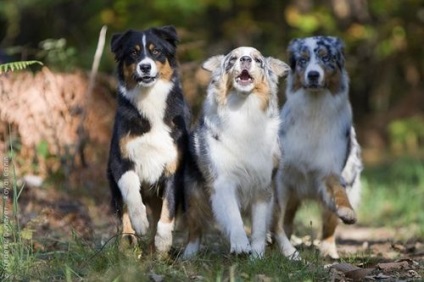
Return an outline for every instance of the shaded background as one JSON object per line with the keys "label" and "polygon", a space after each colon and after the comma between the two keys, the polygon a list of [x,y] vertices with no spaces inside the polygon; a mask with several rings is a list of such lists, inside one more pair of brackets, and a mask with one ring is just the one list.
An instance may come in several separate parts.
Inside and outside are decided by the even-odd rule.
{"label": "shaded background", "polygon": [[114,63],[109,47],[111,33],[121,32],[129,28],[140,29],[158,25],[172,24],[177,27],[181,39],[179,53],[187,95],[195,109],[203,97],[202,89],[208,78],[196,77],[199,66],[208,56],[227,52],[238,45],[251,45],[259,49],[266,55],[286,59],[285,49],[289,41],[295,37],[321,34],[339,36],[346,42],[347,67],[351,78],[351,97],[356,121],[360,131],[359,137],[364,148],[364,157],[371,161],[378,161],[388,148],[393,153],[415,153],[423,142],[424,134],[423,108],[424,38],[424,2],[419,0],[392,1],[378,0],[304,0],[298,1],[220,0],[216,1],[206,0],[149,0],[145,1],[131,0],[101,1],[65,0],[3,0],[0,6],[1,61],[39,59],[53,72],[88,70],[91,66],[100,28],[104,25],[108,27],[106,48],[100,66],[101,72],[113,76]]}
{"label": "shaded background", "polygon": [[[181,38],[178,51],[185,93],[196,114],[204,98],[208,75],[200,69],[201,63],[210,56],[226,52],[240,45],[252,45],[266,55],[286,60],[286,48],[290,40],[296,37],[315,35],[330,35],[342,37],[346,45],[347,68],[350,75],[351,89],[350,93],[359,140],[362,146],[366,170],[376,164],[395,162],[398,157],[407,155],[421,158],[424,139],[424,0],[300,0],[296,1],[224,0],[114,0],[0,0],[0,64],[11,61],[35,59],[44,62],[44,68],[34,67],[30,70],[0,75],[0,152],[12,154],[18,179],[28,187],[51,187],[52,189],[25,189],[22,195],[22,222],[24,226],[36,225],[41,235],[53,226],[67,232],[74,228],[80,234],[92,235],[92,218],[99,225],[110,225],[102,215],[108,208],[109,193],[106,182],[105,171],[109,143],[114,114],[116,80],[114,74],[114,61],[109,46],[111,35],[116,32],[170,24],[175,25]],[[88,76],[102,25],[107,25],[107,40],[93,92],[88,91]],[[40,224],[44,215],[50,219],[47,225]],[[381,171],[381,179],[386,178],[384,167]],[[284,89],[285,83],[281,82],[280,89]],[[424,175],[421,169],[417,175]]]}

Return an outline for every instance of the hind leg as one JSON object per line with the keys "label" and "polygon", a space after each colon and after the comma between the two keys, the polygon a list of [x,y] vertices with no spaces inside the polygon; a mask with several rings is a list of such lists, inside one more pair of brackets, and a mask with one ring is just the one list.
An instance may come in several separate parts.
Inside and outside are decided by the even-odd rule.
{"label": "hind leg", "polygon": [[295,197],[291,197],[287,204],[286,209],[286,211],[284,217],[284,229],[288,238],[290,238],[293,233],[293,224],[296,213],[300,205],[300,201],[296,198]]}
{"label": "hind leg", "polygon": [[329,209],[324,207],[322,214],[322,219],[323,223],[322,230],[322,241],[320,247],[320,252],[323,257],[328,256],[333,259],[338,259],[339,257],[337,250],[335,238],[335,234],[336,228],[338,224],[338,217]]}
{"label": "hind leg", "polygon": [[189,229],[188,237],[188,241],[184,250],[182,257],[184,259],[189,259],[195,256],[198,252],[200,248],[201,238],[201,230],[200,226],[196,223],[192,222],[193,223],[188,223],[189,225],[188,229]]}
{"label": "hind leg", "polygon": [[[185,223],[187,225],[188,233],[188,239],[182,255],[182,259],[189,259],[195,256],[198,252],[200,248],[202,234],[202,230],[204,222],[207,217],[204,213],[205,211],[210,210],[209,201],[209,197],[206,192],[206,188],[193,177],[187,175],[184,182],[184,193],[185,205],[184,209]],[[209,214],[209,219],[211,216]]]}

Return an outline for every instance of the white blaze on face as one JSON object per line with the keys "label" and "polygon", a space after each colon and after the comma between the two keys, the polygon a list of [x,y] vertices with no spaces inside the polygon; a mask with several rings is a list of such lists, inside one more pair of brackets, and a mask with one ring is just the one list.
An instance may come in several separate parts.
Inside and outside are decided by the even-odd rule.
{"label": "white blaze on face", "polygon": [[314,50],[317,50],[318,45],[317,47],[316,41],[312,38],[308,38],[306,41],[306,46],[308,47],[310,58],[307,66],[304,73],[304,80],[309,84],[315,84],[319,86],[323,86],[324,84],[324,71],[318,60],[317,55]]}
{"label": "white blaze on face", "polygon": [[260,56],[260,52],[251,47],[239,47],[232,52],[229,56],[233,57],[234,55],[236,58],[232,71],[234,75],[234,81],[233,85],[238,91],[245,92],[251,92],[255,85],[254,73],[256,72],[258,67],[257,64],[256,57]]}
{"label": "white blaze on face", "polygon": [[150,86],[154,84],[156,80],[158,75],[158,71],[157,66],[155,62],[152,58],[149,57],[148,52],[148,48],[146,40],[146,35],[143,35],[142,39],[143,49],[143,56],[144,58],[137,64],[137,68],[136,70],[137,74],[140,79],[139,84],[143,85],[144,86]]}

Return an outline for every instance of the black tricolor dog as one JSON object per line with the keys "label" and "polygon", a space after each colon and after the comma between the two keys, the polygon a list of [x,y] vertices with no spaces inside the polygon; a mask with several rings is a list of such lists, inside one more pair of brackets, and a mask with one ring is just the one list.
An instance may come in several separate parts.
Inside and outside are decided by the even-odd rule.
{"label": "black tricolor dog", "polygon": [[184,99],[177,69],[176,46],[178,39],[175,27],[165,26],[141,31],[129,30],[122,34],[116,34],[112,36],[111,48],[117,62],[119,84],[118,89],[118,103],[111,145],[107,172],[112,194],[112,205],[122,223],[122,232],[132,240],[136,239],[135,235],[145,235],[151,225],[155,233],[155,245],[157,252],[166,253],[172,245],[172,233],[176,211],[182,194],[182,177],[190,116],[190,111]]}

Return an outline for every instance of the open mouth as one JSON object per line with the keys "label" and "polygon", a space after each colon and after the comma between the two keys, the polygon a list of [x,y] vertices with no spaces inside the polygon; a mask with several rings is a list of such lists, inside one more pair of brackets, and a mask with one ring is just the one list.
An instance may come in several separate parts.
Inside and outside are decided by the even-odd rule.
{"label": "open mouth", "polygon": [[310,83],[303,86],[305,87],[303,88],[314,91],[315,90],[317,91],[322,89],[325,88],[324,86],[317,83]]}
{"label": "open mouth", "polygon": [[157,76],[144,76],[140,77],[136,77],[135,80],[139,83],[148,84],[154,82],[156,80]]}
{"label": "open mouth", "polygon": [[247,70],[243,70],[240,75],[236,77],[236,82],[242,85],[248,85],[253,82],[253,78],[249,73]]}

